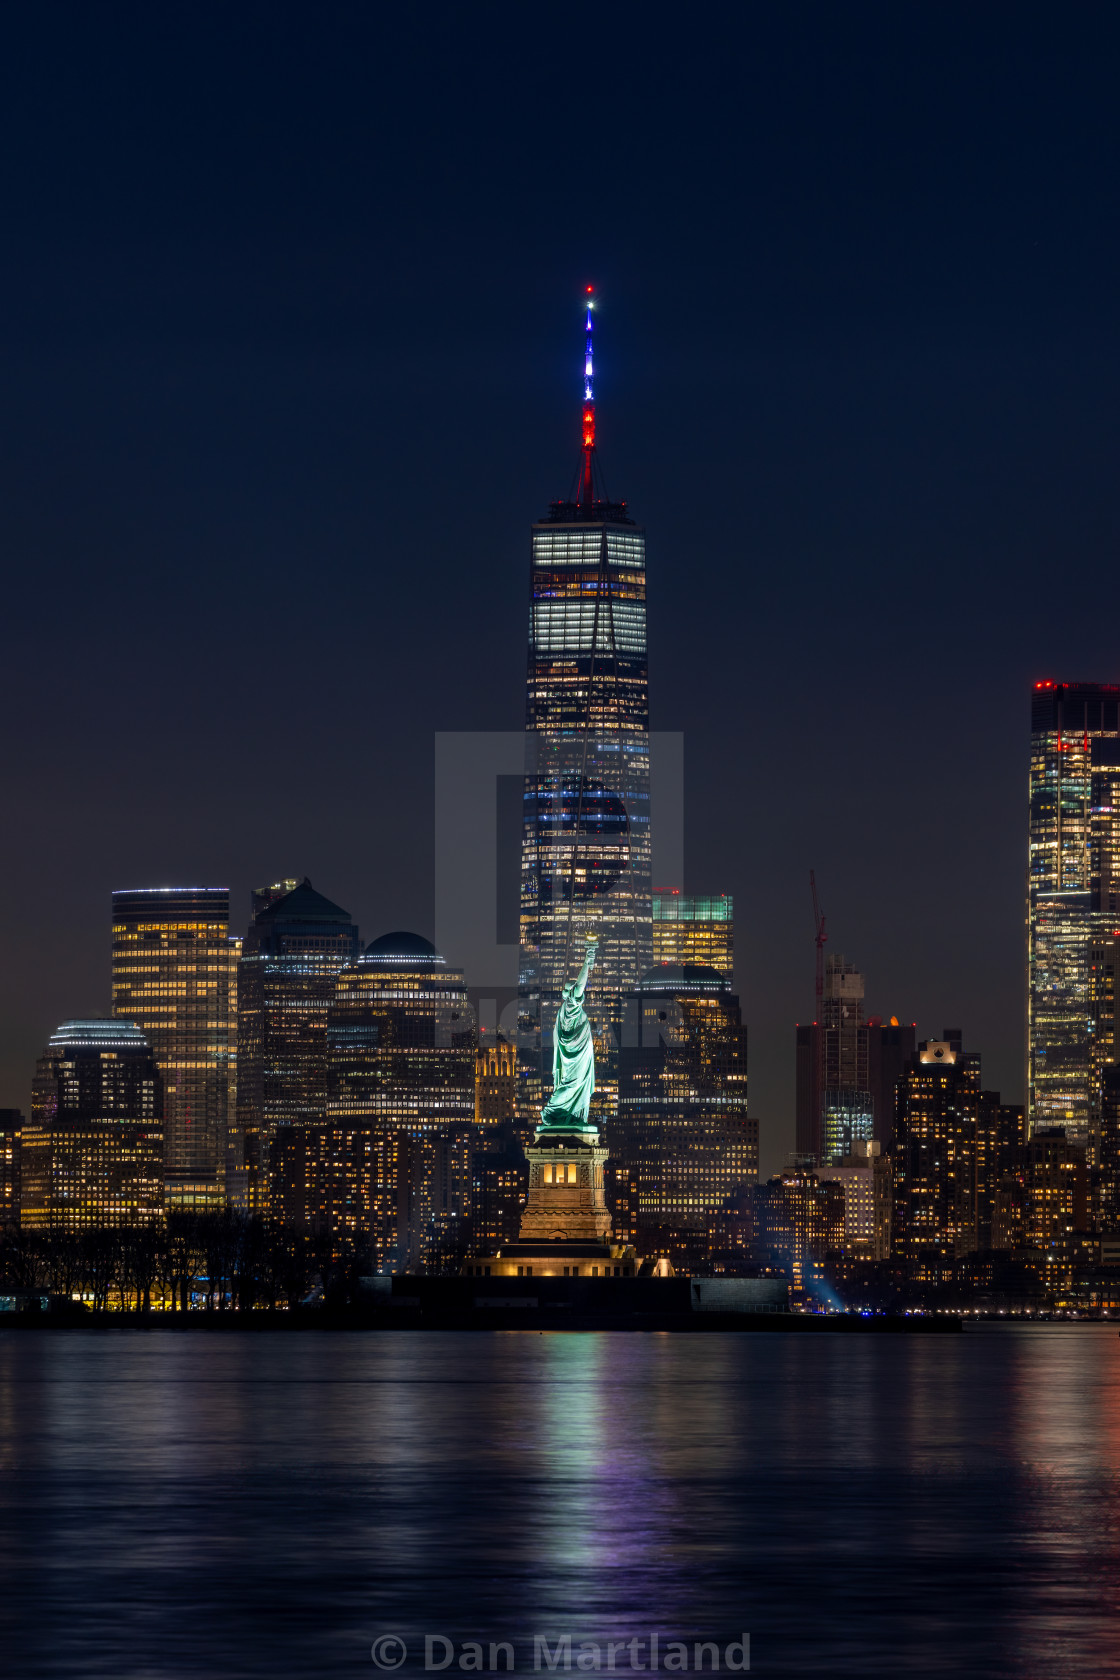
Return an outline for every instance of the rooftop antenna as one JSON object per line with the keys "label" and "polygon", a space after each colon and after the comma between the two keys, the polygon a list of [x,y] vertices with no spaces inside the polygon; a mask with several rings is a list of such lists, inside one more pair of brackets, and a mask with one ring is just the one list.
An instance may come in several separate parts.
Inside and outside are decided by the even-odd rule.
{"label": "rooftop antenna", "polygon": [[595,410],[593,380],[593,328],[594,288],[589,284],[586,289],[585,354],[583,406],[582,411],[582,440],[583,460],[578,501],[580,506],[590,508],[593,501],[593,459],[595,448]]}

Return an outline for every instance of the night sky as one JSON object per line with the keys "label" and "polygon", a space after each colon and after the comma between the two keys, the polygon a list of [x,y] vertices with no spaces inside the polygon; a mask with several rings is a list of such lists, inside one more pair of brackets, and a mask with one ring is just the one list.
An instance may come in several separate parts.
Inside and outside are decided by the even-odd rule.
{"label": "night sky", "polygon": [[816,868],[831,942],[867,973],[869,1009],[917,1021],[921,1037],[958,1024],[1007,1100],[1023,1100],[1023,928],[1029,685],[1037,678],[1120,680],[1116,611],[1119,428],[1118,13],[1109,6],[898,4],[698,6],[59,5],[10,4],[0,25],[2,438],[0,524],[5,583],[0,1103],[27,1107],[34,1059],[60,1019],[108,1008],[110,889],[164,883],[230,884],[242,929],[253,884],[302,873],[356,914],[366,939],[399,925],[432,932],[433,731],[519,728],[523,720],[529,523],[569,487],[579,453],[580,289],[598,284],[597,388],[601,466],[647,531],[653,726],[687,733],[687,889],[736,894],[737,985],[751,1030],[751,1090],[769,1172],[793,1145],[793,1022],[812,1014],[813,930],[807,870]]}

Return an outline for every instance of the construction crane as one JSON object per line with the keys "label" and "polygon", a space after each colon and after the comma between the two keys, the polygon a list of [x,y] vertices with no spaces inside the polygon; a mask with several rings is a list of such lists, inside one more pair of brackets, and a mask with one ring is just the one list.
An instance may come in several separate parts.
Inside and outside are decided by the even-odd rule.
{"label": "construction crane", "polygon": [[815,977],[815,1018],[819,1025],[823,1023],[824,946],[827,938],[825,930],[825,918],[821,910],[815,880],[815,872],[811,869],[809,873],[815,928],[816,958]]}

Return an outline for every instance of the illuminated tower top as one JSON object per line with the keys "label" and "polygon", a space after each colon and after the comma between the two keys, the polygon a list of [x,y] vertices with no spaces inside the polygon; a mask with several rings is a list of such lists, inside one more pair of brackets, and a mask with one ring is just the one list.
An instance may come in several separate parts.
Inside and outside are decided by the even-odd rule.
{"label": "illuminated tower top", "polygon": [[594,287],[587,285],[584,291],[584,347],[581,448],[579,467],[567,499],[550,503],[548,520],[553,523],[633,524],[625,502],[612,502],[606,492],[597,456],[594,384],[593,315],[597,303]]}
{"label": "illuminated tower top", "polygon": [[582,438],[583,460],[579,498],[579,504],[588,509],[593,501],[593,459],[595,447],[595,410],[593,380],[593,327],[592,312],[594,305],[593,286],[586,287],[587,295],[585,332],[586,336],[585,351],[583,407],[582,414]]}

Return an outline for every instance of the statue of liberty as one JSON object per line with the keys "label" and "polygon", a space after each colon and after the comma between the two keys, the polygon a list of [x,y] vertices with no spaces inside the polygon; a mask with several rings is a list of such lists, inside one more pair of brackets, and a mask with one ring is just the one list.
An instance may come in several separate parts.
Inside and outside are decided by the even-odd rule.
{"label": "statue of liberty", "polygon": [[594,936],[588,936],[587,953],[578,978],[562,988],[562,999],[554,1029],[553,1092],[543,1111],[538,1134],[543,1131],[582,1131],[592,1125],[588,1118],[591,1097],[595,1088],[594,1047],[590,1023],[583,1004],[587,984],[595,962],[599,940]]}

